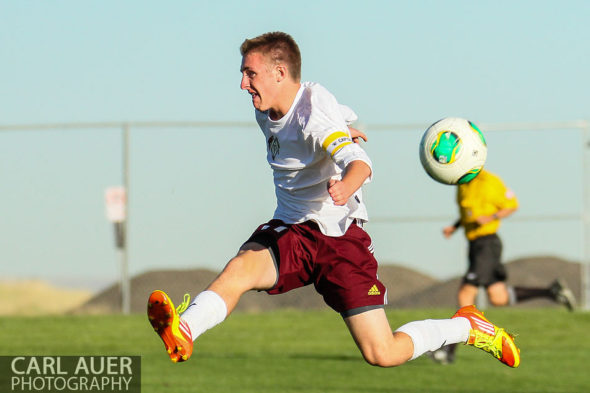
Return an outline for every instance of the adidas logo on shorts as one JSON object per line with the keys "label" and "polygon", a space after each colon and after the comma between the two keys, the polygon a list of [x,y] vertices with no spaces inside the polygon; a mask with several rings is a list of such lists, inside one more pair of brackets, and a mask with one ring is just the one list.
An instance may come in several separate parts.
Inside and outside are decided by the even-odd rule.
{"label": "adidas logo on shorts", "polygon": [[380,295],[381,293],[379,289],[376,284],[372,286],[368,292],[368,295],[371,296]]}

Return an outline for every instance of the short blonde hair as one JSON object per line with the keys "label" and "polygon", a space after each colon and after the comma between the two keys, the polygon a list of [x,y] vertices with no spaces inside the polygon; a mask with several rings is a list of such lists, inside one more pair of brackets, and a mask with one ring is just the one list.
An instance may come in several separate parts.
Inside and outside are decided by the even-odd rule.
{"label": "short blonde hair", "polygon": [[296,81],[299,81],[301,77],[301,55],[297,44],[293,38],[288,34],[281,32],[269,32],[253,38],[245,40],[240,47],[240,52],[243,57],[248,53],[257,51],[268,57],[277,64],[282,63],[286,65],[292,78]]}

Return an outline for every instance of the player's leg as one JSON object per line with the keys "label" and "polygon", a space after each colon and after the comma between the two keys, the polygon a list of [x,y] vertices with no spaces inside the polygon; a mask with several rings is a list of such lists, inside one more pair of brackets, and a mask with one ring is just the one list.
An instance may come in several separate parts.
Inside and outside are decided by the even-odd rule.
{"label": "player's leg", "polygon": [[416,358],[429,351],[433,351],[448,343],[465,343],[469,336],[470,325],[466,319],[453,319],[414,321],[404,325],[393,333],[382,307],[344,318],[345,322],[364,358],[369,364],[382,367],[390,367],[397,366]]}
{"label": "player's leg", "polygon": [[224,269],[204,291],[197,295],[182,316],[190,327],[193,341],[203,333],[223,321],[235,308],[242,295],[251,290],[263,290],[271,288],[276,281],[277,273],[275,265],[270,252],[268,248],[256,243],[246,243],[241,248],[237,255],[228,262]]}
{"label": "player's leg", "polygon": [[565,281],[561,279],[557,279],[550,285],[550,290],[554,301],[563,305],[567,307],[569,311],[573,311],[576,307],[576,299],[574,295],[572,290],[568,287]]}
{"label": "player's leg", "polygon": [[499,281],[501,282],[496,282],[488,286],[486,290],[488,298],[491,304],[495,306],[504,306],[510,304],[511,299],[508,288],[504,281]]}
{"label": "player's leg", "polygon": [[469,241],[468,250],[468,260],[469,264],[468,269],[463,278],[461,286],[457,294],[458,305],[461,307],[475,304],[476,299],[480,286],[485,284],[486,277],[491,276],[497,259],[499,254],[495,251],[490,251],[491,240],[487,236]]}
{"label": "player's leg", "polygon": [[[493,238],[483,237],[469,242],[469,269],[463,278],[463,282],[458,292],[457,297],[459,307],[464,307],[474,305],[479,291],[479,287],[494,279],[494,271],[496,264],[500,262],[501,248],[501,243]],[[454,363],[458,344],[450,344],[433,353],[431,357],[437,362],[444,364]]]}
{"label": "player's leg", "polygon": [[192,352],[193,341],[204,332],[222,322],[233,310],[243,294],[252,289],[270,289],[276,281],[277,273],[273,259],[268,248],[256,243],[245,243],[237,255],[229,261],[225,268],[209,286],[206,290],[197,295],[190,304],[182,305],[182,309],[175,309],[172,302],[163,291],[154,291],[148,301],[148,316],[153,327],[164,342],[167,351],[172,361],[185,361],[191,356]]}
{"label": "player's leg", "polygon": [[434,351],[446,344],[453,344],[464,343],[486,351],[503,363],[511,367],[518,367],[520,363],[520,355],[512,336],[486,319],[483,314],[473,306],[462,307],[451,319],[414,321],[404,325],[395,331],[391,332],[383,309],[376,309],[345,318],[346,323],[354,339],[367,362],[375,366],[388,367],[397,366],[414,359],[429,351]]}
{"label": "player's leg", "polygon": [[[502,247],[500,239],[496,235],[492,235],[476,239],[470,242],[469,253],[469,270],[464,277],[458,298],[461,308],[453,318],[465,318],[469,320],[471,327],[467,344],[472,345],[488,352],[505,364],[514,367],[518,367],[520,360],[519,351],[515,344],[512,336],[486,319],[481,312],[473,306],[480,285],[486,286],[490,301],[494,304],[506,304],[508,300],[508,291],[503,281],[506,279],[506,273],[501,261],[501,253]],[[453,361],[456,348],[456,345],[449,345],[433,354],[433,359],[442,363],[449,363]]]}
{"label": "player's leg", "polygon": [[372,241],[367,233],[358,225],[352,224],[344,236],[337,238],[318,235],[317,263],[314,265],[316,288],[322,295],[326,303],[341,314],[352,336],[366,361],[370,364],[383,367],[397,366],[417,357],[428,351],[437,349],[446,343],[466,342],[469,335],[469,322],[464,319],[430,320],[411,322],[392,332],[384,310],[386,300],[386,288],[377,278],[378,265],[373,253]]}
{"label": "player's leg", "polygon": [[535,287],[507,286],[505,282],[507,277],[506,267],[501,263],[501,255],[502,247],[499,238],[492,238],[488,247],[486,261],[486,265],[491,267],[481,274],[486,283],[488,298],[493,306],[500,306],[511,305],[531,299],[540,298],[547,298],[563,304],[571,310],[573,309],[575,301],[572,292],[557,279],[550,287]]}
{"label": "player's leg", "polygon": [[246,292],[252,290],[264,290],[269,289],[276,283],[277,277],[277,270],[273,259],[268,247],[255,243],[250,242],[243,245],[238,253],[236,257],[232,258],[221,273],[217,277],[208,287],[207,290],[217,293],[224,301],[226,305],[228,315],[233,311],[241,296]]}
{"label": "player's leg", "polygon": [[[507,290],[509,294],[509,304],[514,304],[529,300],[542,298],[549,299],[555,302],[563,305],[571,311],[575,310],[576,304],[576,300],[574,294],[564,281],[558,278],[547,287],[534,287],[512,286],[508,286]],[[504,305],[502,304],[494,304],[497,305]]]}
{"label": "player's leg", "polygon": [[[460,308],[461,307],[467,306],[475,304],[477,295],[479,291],[479,278],[481,274],[478,267],[477,260],[472,251],[473,247],[470,247],[470,264],[468,272],[464,276],[462,285],[460,287],[457,294],[457,300]],[[441,364],[449,364],[454,362],[458,345],[456,344],[447,344],[441,348],[428,353],[432,360]]]}
{"label": "player's leg", "polygon": [[469,283],[465,283],[461,285],[457,294],[457,299],[460,307],[474,304],[479,290],[478,286]]}
{"label": "player's leg", "polygon": [[379,308],[348,317],[344,318],[345,323],[364,358],[369,364],[384,367],[396,366],[402,364],[410,359],[413,354],[413,344],[411,339],[406,333],[394,333],[392,331],[383,308]]}

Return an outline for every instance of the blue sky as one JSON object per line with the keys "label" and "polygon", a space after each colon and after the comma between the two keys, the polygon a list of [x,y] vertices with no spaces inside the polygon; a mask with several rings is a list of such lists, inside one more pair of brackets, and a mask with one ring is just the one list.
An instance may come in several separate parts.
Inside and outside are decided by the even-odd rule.
{"label": "blue sky", "polygon": [[[585,1],[301,1],[294,3],[223,1],[0,1],[0,125],[76,122],[167,121],[254,121],[249,96],[239,89],[239,45],[245,39],[273,29],[288,32],[298,41],[303,57],[303,79],[320,82],[356,111],[369,133],[367,148],[376,164],[375,182],[366,188],[371,217],[420,216],[455,217],[452,188],[432,183],[419,168],[417,149],[421,128],[445,116],[463,116],[483,125],[505,122],[554,122],[590,119],[590,26],[590,3]],[[163,267],[183,268],[202,266],[219,270],[255,227],[273,214],[274,196],[262,138],[255,128],[202,130],[198,129],[132,129],[129,254],[132,274]],[[0,170],[3,180],[3,211],[0,229],[3,268],[7,277],[36,277],[96,287],[116,278],[118,271],[110,226],[104,217],[103,188],[121,182],[120,129],[48,131],[0,131]],[[578,214],[582,207],[582,144],[578,131],[557,129],[539,132],[487,132],[490,145],[489,168],[501,174],[522,199],[521,217],[503,225],[507,258],[538,253],[551,253],[573,258],[580,255],[579,222],[539,223],[524,219],[533,215]],[[401,225],[376,221],[370,229],[381,261],[405,263],[442,278],[464,270],[464,240],[460,236],[445,242],[440,235],[441,222]],[[370,131],[375,124],[417,124],[401,132]]]}

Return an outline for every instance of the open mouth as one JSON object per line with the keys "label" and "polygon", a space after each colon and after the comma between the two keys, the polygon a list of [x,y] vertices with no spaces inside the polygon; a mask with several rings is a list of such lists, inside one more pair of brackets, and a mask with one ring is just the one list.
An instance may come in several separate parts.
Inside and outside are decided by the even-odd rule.
{"label": "open mouth", "polygon": [[255,92],[253,91],[248,93],[252,96],[251,97],[253,104],[255,104],[255,102],[260,100],[260,96]]}

